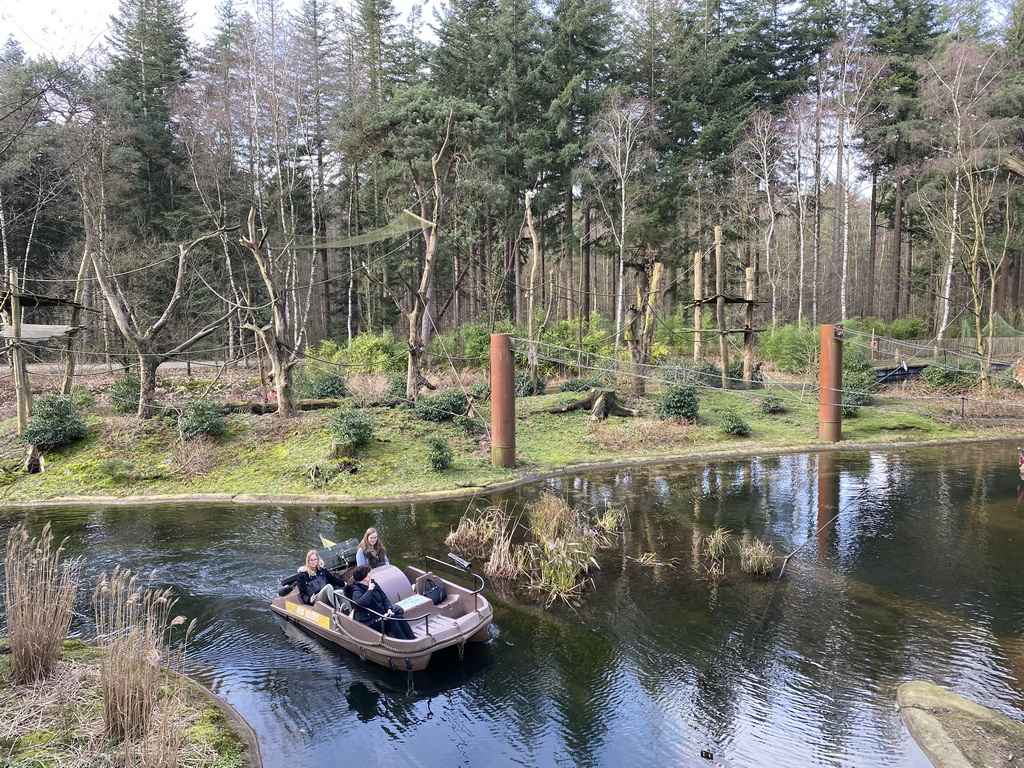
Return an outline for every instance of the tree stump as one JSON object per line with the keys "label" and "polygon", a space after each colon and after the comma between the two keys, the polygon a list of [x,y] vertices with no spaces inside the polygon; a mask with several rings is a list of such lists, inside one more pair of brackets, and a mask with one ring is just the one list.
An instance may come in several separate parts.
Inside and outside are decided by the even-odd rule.
{"label": "tree stump", "polygon": [[26,456],[21,466],[21,471],[28,474],[33,474],[45,471],[45,460],[43,454],[37,446],[29,445],[27,451]]}
{"label": "tree stump", "polygon": [[592,420],[604,420],[610,415],[625,417],[634,417],[639,415],[638,411],[626,408],[620,404],[617,393],[614,389],[591,388],[585,397],[568,404],[539,410],[538,412],[557,414],[582,409],[590,410]]}
{"label": "tree stump", "polygon": [[336,460],[354,457],[356,453],[356,444],[350,440],[343,442],[332,442],[329,452],[329,458]]}

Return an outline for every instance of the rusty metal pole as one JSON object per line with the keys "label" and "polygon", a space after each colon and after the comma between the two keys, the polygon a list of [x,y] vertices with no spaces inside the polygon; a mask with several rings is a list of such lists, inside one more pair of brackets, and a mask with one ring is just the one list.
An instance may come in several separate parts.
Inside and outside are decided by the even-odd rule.
{"label": "rusty metal pole", "polygon": [[842,398],[842,326],[823,324],[821,328],[820,345],[819,406],[819,438],[826,441],[839,442],[841,438]]}
{"label": "rusty metal pole", "polygon": [[511,349],[511,334],[492,334],[490,338],[490,373],[492,448],[492,466],[513,469],[515,465],[515,396],[513,359]]}

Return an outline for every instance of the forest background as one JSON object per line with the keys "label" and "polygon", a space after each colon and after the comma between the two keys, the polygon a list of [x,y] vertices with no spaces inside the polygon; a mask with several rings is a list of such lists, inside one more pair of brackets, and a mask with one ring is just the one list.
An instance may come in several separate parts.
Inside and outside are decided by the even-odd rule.
{"label": "forest background", "polygon": [[[75,299],[79,354],[94,361],[138,357],[144,416],[159,363],[187,353],[232,360],[266,350],[279,380],[307,353],[322,360],[361,337],[408,358],[407,394],[416,397],[421,368],[437,353],[456,366],[490,331],[507,331],[616,356],[639,307],[646,318],[636,362],[657,363],[693,352],[693,297],[743,296],[753,269],[757,328],[842,322],[889,335],[933,340],[971,334],[981,355],[1000,318],[1021,323],[1021,177],[1024,136],[1024,4],[897,2],[722,3],[493,0],[452,0],[428,23],[414,10],[403,24],[389,0],[359,0],[347,5],[308,0],[293,15],[274,2],[220,5],[218,23],[206,45],[190,44],[182,0],[122,0],[107,42],[85,56],[29,55],[10,37],[0,57],[0,240],[4,280],[17,279],[25,292]],[[66,322],[66,309],[34,310],[33,322]],[[716,245],[724,251],[722,288],[712,266]],[[735,314],[728,327],[750,325]]]}

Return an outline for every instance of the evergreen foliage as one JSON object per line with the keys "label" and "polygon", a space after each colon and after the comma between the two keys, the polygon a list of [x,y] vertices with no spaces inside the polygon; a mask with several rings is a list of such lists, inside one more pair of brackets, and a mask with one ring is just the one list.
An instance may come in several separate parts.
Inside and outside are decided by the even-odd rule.
{"label": "evergreen foliage", "polygon": [[371,413],[364,409],[348,408],[350,409],[336,409],[331,412],[329,418],[333,438],[336,442],[351,443],[357,448],[361,448],[370,442],[374,436],[374,421]]}
{"label": "evergreen foliage", "polygon": [[734,412],[726,412],[720,420],[719,425],[724,433],[734,436],[744,437],[750,435],[751,429],[748,423],[738,414]]}
{"label": "evergreen foliage", "polygon": [[202,435],[216,436],[224,433],[227,427],[222,407],[210,399],[202,398],[185,403],[182,408],[178,420],[179,430],[184,438],[193,438]]}
{"label": "evergreen foliage", "polygon": [[136,373],[127,372],[114,381],[108,397],[109,404],[112,412],[116,414],[128,414],[135,413],[138,409],[140,393],[140,378]]}
{"label": "evergreen foliage", "polygon": [[427,463],[431,470],[437,472],[441,472],[450,468],[454,462],[454,454],[447,440],[443,437],[439,435],[432,435],[427,438]]}
{"label": "evergreen foliage", "polygon": [[699,403],[696,391],[693,387],[685,385],[677,385],[669,388],[662,394],[656,407],[656,414],[663,419],[680,419],[696,423],[699,416]]}
{"label": "evergreen foliage", "polygon": [[48,394],[39,397],[33,408],[33,412],[21,437],[22,443],[35,446],[45,451],[83,439],[88,433],[88,429],[79,409],[71,396]]}
{"label": "evergreen foliage", "polygon": [[458,389],[447,389],[434,396],[426,395],[419,398],[414,409],[415,414],[422,419],[436,422],[451,421],[454,417],[465,414],[468,407],[468,401],[464,392]]}

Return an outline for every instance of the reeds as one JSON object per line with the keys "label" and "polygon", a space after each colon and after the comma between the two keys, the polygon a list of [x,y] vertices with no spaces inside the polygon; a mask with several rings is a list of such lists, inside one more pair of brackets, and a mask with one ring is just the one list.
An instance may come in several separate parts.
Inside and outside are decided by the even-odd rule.
{"label": "reeds", "polygon": [[[178,599],[172,597],[171,588],[158,589],[150,587],[154,574],[150,574],[144,585],[138,576],[118,566],[109,577],[104,573],[98,578],[93,598],[98,644],[106,650],[100,665],[104,727],[107,735],[123,744],[126,756],[136,747],[141,750],[143,762],[158,765],[174,765],[181,738],[172,721],[175,704],[181,693],[181,679],[177,673],[182,667],[186,642],[196,622],[188,625],[180,642],[172,646],[169,635],[174,628],[185,623],[185,616],[171,616]],[[160,713],[155,735],[150,734],[159,701]]]}
{"label": "reeds", "polygon": [[25,524],[21,523],[9,532],[4,560],[8,634],[11,647],[13,679],[18,684],[31,683],[45,678],[59,659],[63,643],[67,637],[79,583],[82,560],[75,558],[60,563],[64,542],[54,550],[50,524],[46,523],[39,538],[29,537]]}
{"label": "reeds", "polygon": [[508,516],[506,510],[501,507],[489,507],[482,510],[476,510],[475,515],[466,514],[460,520],[458,526],[447,535],[445,542],[447,546],[474,554],[485,554],[488,547],[495,543],[495,539],[499,531],[504,531],[508,526]]}
{"label": "reeds", "polygon": [[762,577],[770,575],[774,569],[775,551],[773,546],[765,543],[756,538],[752,538],[746,533],[740,543],[741,569],[746,573]]}
{"label": "reeds", "polygon": [[720,527],[705,536],[694,532],[692,551],[693,564],[695,569],[704,569],[708,575],[714,578],[722,578],[725,574],[725,564],[726,558],[731,548],[731,534],[724,528]]}

